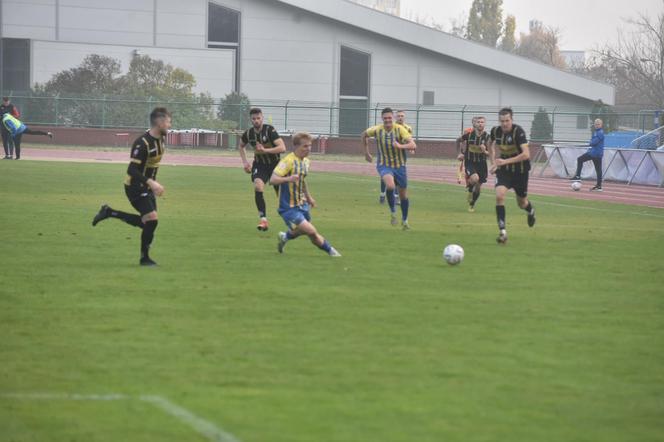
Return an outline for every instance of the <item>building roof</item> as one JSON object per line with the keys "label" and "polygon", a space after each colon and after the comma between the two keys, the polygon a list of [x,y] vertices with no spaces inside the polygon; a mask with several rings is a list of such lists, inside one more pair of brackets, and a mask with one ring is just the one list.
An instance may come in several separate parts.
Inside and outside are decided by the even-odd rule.
{"label": "building roof", "polygon": [[412,45],[491,70],[493,66],[500,66],[501,73],[571,95],[594,101],[599,99],[608,104],[613,105],[615,101],[615,90],[613,86],[592,80],[566,72],[542,63],[512,54],[443,32],[344,0],[328,0],[324,1],[306,0],[275,0],[280,3],[289,5],[299,9]]}

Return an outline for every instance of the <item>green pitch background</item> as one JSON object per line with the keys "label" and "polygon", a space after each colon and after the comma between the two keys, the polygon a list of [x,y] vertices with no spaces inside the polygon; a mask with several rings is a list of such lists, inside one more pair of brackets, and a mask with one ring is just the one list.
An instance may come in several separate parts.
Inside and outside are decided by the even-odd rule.
{"label": "green pitch background", "polygon": [[[276,234],[283,224],[274,215],[269,233],[258,234],[249,179],[240,169],[165,166],[159,175],[168,192],[159,202],[160,222],[152,254],[161,267],[153,269],[138,268],[139,230],[112,219],[92,228],[89,223],[102,201],[128,211],[122,187],[125,165],[0,161],[0,393],[156,394],[164,396],[245,441],[664,441],[664,211],[548,197],[533,197],[539,224],[531,230],[512,199],[507,206],[509,246],[497,247],[493,197],[485,191],[474,214],[467,213],[462,188],[413,182],[410,233],[389,226],[387,209],[377,204],[377,178],[314,173],[309,184],[321,207],[312,213],[319,229],[344,256],[334,261],[302,239],[288,244],[285,256],[276,253]],[[104,402],[30,401],[0,397],[0,441],[196,441],[205,439],[184,424],[141,402]],[[447,267],[440,256],[447,243],[463,244],[467,257],[460,267]],[[275,196],[267,194],[270,213],[275,213]]]}

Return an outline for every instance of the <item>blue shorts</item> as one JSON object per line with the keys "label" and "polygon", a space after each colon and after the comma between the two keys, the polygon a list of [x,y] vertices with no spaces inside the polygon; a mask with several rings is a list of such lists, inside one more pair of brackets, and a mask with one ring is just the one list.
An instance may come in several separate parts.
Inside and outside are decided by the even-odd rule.
{"label": "blue shorts", "polygon": [[385,175],[392,175],[394,179],[397,186],[402,189],[406,189],[408,185],[407,171],[406,166],[402,166],[397,168],[381,165],[377,165],[377,171],[382,179]]}
{"label": "blue shorts", "polygon": [[282,218],[289,229],[293,229],[294,227],[299,226],[302,222],[307,221],[311,221],[310,209],[308,205],[298,207],[283,209],[279,209],[279,213]]}

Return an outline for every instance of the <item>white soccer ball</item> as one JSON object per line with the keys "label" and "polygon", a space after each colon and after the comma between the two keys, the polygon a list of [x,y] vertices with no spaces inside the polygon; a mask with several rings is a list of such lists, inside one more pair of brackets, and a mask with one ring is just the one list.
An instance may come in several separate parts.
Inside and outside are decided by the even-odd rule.
{"label": "white soccer ball", "polygon": [[573,191],[578,191],[581,189],[582,185],[580,181],[574,181],[573,183],[572,181],[571,187]]}
{"label": "white soccer ball", "polygon": [[462,262],[464,258],[464,250],[461,246],[454,244],[446,246],[443,252],[443,259],[450,265],[456,265]]}

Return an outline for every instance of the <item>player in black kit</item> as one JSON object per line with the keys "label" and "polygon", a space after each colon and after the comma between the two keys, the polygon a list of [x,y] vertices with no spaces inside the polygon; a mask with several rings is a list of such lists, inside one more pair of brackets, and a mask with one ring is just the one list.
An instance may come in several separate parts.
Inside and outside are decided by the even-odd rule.
{"label": "player in black kit", "polygon": [[476,203],[479,198],[482,184],[487,182],[488,171],[487,162],[488,147],[490,143],[490,135],[485,130],[486,119],[482,116],[478,116],[473,119],[474,123],[474,130],[465,133],[457,139],[457,148],[460,152],[458,159],[464,162],[468,194],[469,211],[474,213]]}
{"label": "player in black kit", "polygon": [[[264,124],[262,111],[256,107],[250,110],[252,125],[242,136],[239,150],[245,172],[250,173],[255,192],[255,203],[258,211],[259,219],[258,230],[267,231],[269,226],[266,211],[266,205],[264,197],[264,188],[268,184],[274,170],[280,160],[280,154],[286,152],[286,145],[274,127],[268,124]],[[247,144],[255,149],[253,164],[248,163],[246,152]],[[278,194],[278,189],[276,185],[275,190]]]}
{"label": "player in black kit", "polygon": [[117,218],[131,225],[142,229],[140,266],[153,266],[157,265],[149,256],[149,251],[158,223],[158,219],[156,198],[164,194],[164,187],[156,181],[157,172],[164,153],[164,139],[171,127],[171,115],[166,108],[155,108],[150,115],[151,128],[133,143],[125,183],[125,193],[132,206],[138,211],[140,215],[123,212],[113,209],[107,205],[103,205],[93,220],[92,225],[96,226],[99,222],[108,218]]}
{"label": "player in black kit", "polygon": [[[504,107],[499,113],[500,126],[494,127],[491,132],[491,138],[490,157],[492,166],[490,171],[496,174],[496,211],[499,231],[498,244],[506,244],[507,236],[505,219],[506,215],[504,203],[506,194],[509,189],[514,189],[519,207],[527,212],[527,221],[529,226],[533,227],[536,221],[534,208],[527,198],[530,163],[530,157],[528,141],[524,129],[513,123],[513,110]],[[500,150],[500,158],[496,158],[496,148]]]}

